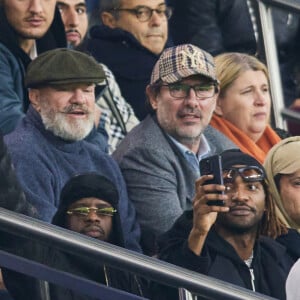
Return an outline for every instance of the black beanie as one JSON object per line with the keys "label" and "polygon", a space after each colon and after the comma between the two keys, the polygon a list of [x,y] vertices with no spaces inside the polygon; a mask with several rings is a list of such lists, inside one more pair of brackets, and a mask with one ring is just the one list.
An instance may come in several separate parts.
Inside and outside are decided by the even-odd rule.
{"label": "black beanie", "polygon": [[234,165],[239,165],[254,166],[258,167],[265,173],[264,167],[253,157],[247,154],[242,152],[238,149],[231,149],[225,151],[220,154],[222,158],[222,167],[223,169],[227,169],[233,166]]}
{"label": "black beanie", "polygon": [[118,209],[118,205],[119,197],[118,192],[114,184],[108,179],[104,176],[97,173],[86,173],[72,177],[65,185],[62,190],[60,198],[60,203],[57,211],[52,220],[52,223],[59,226],[65,227],[65,215],[68,208],[71,204],[82,198],[93,197],[98,198],[107,202],[111,204],[114,208]]}

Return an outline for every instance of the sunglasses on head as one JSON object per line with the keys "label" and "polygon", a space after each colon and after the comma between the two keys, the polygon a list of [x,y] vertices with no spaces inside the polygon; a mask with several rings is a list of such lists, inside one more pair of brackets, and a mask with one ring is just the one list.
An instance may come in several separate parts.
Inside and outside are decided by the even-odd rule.
{"label": "sunglasses on head", "polygon": [[262,181],[266,178],[265,177],[264,171],[260,168],[256,166],[248,166],[244,167],[231,167],[223,170],[223,178],[225,182],[232,181],[234,181],[237,176],[241,176],[244,181],[247,182],[251,182]]}

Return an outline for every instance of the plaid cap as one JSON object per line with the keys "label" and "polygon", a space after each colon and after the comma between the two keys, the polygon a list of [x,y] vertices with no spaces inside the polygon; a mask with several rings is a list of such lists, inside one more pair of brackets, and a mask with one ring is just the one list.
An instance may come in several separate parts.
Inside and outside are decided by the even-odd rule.
{"label": "plaid cap", "polygon": [[274,176],[278,174],[291,174],[295,172],[300,169],[300,136],[293,136],[282,140],[274,146],[270,150],[265,160],[265,165],[266,169],[272,169],[273,175]]}
{"label": "plaid cap", "polygon": [[89,84],[93,83],[97,84],[101,83],[106,79],[105,74],[101,66],[93,57],[78,51],[65,48],[59,48],[47,51],[41,54],[30,63],[25,76],[25,86],[29,88],[35,88],[41,86],[56,85],[78,83],[85,83]]}
{"label": "plaid cap", "polygon": [[217,81],[215,69],[215,65],[213,57],[205,51],[191,44],[185,44],[177,46],[168,48],[163,51],[152,72],[150,84],[154,84],[160,80],[167,83],[173,83],[182,80],[182,79],[192,75],[202,75],[214,81]]}

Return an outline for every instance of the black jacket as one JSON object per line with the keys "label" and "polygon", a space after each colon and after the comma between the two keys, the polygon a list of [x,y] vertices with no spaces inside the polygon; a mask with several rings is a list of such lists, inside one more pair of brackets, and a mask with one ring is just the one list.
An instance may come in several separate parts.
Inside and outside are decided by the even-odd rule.
{"label": "black jacket", "polygon": [[[257,46],[252,22],[246,0],[189,0],[185,1],[175,0],[170,0],[171,4],[174,8],[174,13],[170,21],[170,29],[171,35],[175,44],[179,44],[189,42],[194,44],[214,55],[226,52],[239,52],[251,54],[259,53],[259,58],[265,60],[262,48],[262,41],[260,38]],[[296,73],[300,72],[299,46],[300,38],[300,17],[296,14],[292,14],[284,10],[274,8],[272,12],[275,36],[277,47],[286,106],[290,105],[297,95],[297,91],[295,83]],[[300,0],[293,0],[295,3],[299,4]]]}
{"label": "black jacket", "polygon": [[[29,241],[25,239],[16,239],[12,252],[23,257],[31,259],[37,262],[53,268],[73,274],[99,283],[126,291],[130,293],[141,295],[145,292],[145,284],[142,285],[142,281],[135,276],[123,271],[106,266],[99,260],[69,253],[47,245]],[[7,270],[3,270],[4,281],[8,290],[15,300],[19,300],[24,299],[24,290],[26,290],[26,295],[27,299],[41,299],[64,300],[93,300],[92,298],[69,289],[25,276],[19,273]],[[62,227],[65,227],[66,212],[70,204],[79,199],[75,198],[69,199],[61,199],[59,206],[56,213],[53,218],[52,224]],[[123,231],[121,225],[119,213],[117,212],[113,218],[113,233],[111,237],[111,243],[120,247],[124,247]],[[119,204],[116,202],[114,208]]]}
{"label": "black jacket", "polygon": [[190,42],[209,52],[214,55],[224,52],[234,51],[239,52],[244,52],[252,54],[256,53],[256,43],[253,29],[246,1],[244,0],[188,0],[184,3],[177,0],[171,0],[171,5],[174,6],[174,14],[170,20],[170,29],[171,35],[175,44]]}
{"label": "black jacket", "polygon": [[[201,256],[196,255],[187,247],[187,239],[192,226],[192,211],[187,211],[179,218],[171,229],[166,234],[162,236],[160,243],[160,258],[169,262],[189,269],[245,288],[252,289],[250,270],[244,262],[237,254],[233,247],[226,241],[218,235],[214,229],[211,229],[204,246]],[[254,256],[251,267],[254,272],[256,291],[279,299],[285,299],[285,281],[289,271],[295,260],[288,255],[286,248],[270,238],[261,236],[257,241],[254,250]],[[168,296],[161,299],[173,299]],[[173,297],[177,294],[174,291]]]}
{"label": "black jacket", "polygon": [[289,229],[287,234],[279,236],[279,237],[275,240],[281,244],[285,247],[286,247],[289,254],[295,261],[300,257],[300,235],[298,231],[294,229]]}
{"label": "black jacket", "polygon": [[[213,55],[231,51],[255,54],[257,49],[253,26],[246,0],[188,0],[184,3],[177,0],[171,0],[171,5],[174,6],[174,14],[170,21],[170,29],[175,44],[181,43],[190,42],[209,52]],[[274,26],[277,45],[279,49],[279,57],[280,61],[285,61],[294,50],[296,39],[299,35],[299,17],[294,14],[290,14],[286,11],[278,9],[273,9]],[[295,3],[300,3],[300,0],[294,0]]]}
{"label": "black jacket", "polygon": [[146,87],[149,83],[152,70],[159,56],[153,53],[141,45],[131,33],[120,29],[111,29],[108,27],[101,25],[96,25],[90,31],[90,39],[88,39],[86,48],[88,52],[94,56],[96,60],[106,65],[113,73],[124,97],[128,103],[132,106],[137,117],[141,120],[146,116],[147,112],[145,104],[146,98],[145,93]]}

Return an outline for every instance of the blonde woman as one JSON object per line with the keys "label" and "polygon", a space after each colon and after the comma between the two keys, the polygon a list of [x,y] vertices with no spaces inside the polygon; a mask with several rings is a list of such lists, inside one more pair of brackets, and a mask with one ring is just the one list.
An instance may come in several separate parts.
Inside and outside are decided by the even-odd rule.
{"label": "blonde woman", "polygon": [[280,141],[281,139],[273,129],[269,125],[269,121],[271,109],[271,99],[269,89],[269,81],[268,72],[266,66],[253,56],[240,53],[224,53],[215,58],[217,78],[220,82],[220,90],[215,111],[210,124],[228,137],[244,152],[255,157],[262,164],[267,153],[271,147]]}

